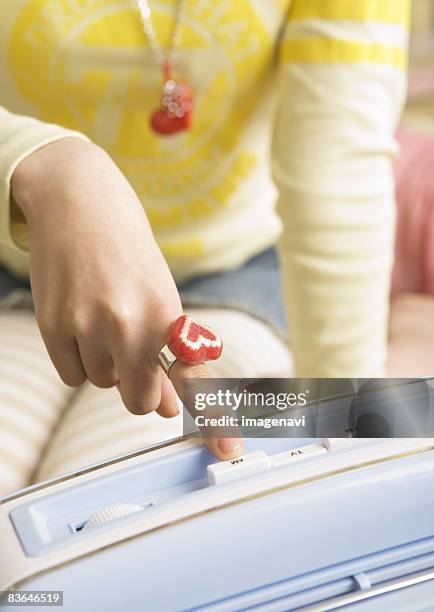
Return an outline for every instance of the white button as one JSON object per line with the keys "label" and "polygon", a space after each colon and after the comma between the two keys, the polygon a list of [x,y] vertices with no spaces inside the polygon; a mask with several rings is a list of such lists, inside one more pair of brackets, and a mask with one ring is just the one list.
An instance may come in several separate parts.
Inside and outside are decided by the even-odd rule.
{"label": "white button", "polygon": [[384,457],[391,456],[397,452],[408,452],[422,450],[433,446],[433,438],[361,438],[324,438],[323,443],[329,452],[340,451],[352,451],[354,450],[366,452],[366,457],[374,458],[375,457]]}
{"label": "white button", "polygon": [[307,445],[302,447],[289,450],[275,455],[271,457],[271,462],[273,467],[280,467],[289,465],[300,460],[307,459],[316,456],[327,454],[327,451],[325,447],[319,444],[313,444],[311,445]]}
{"label": "white button", "polygon": [[227,483],[240,478],[264,472],[270,469],[270,459],[262,450],[244,455],[229,461],[225,461],[209,465],[207,469],[209,484],[212,485]]}
{"label": "white button", "polygon": [[378,439],[378,440],[372,439],[374,440],[359,438],[324,438],[323,443],[327,450],[331,452],[342,450],[352,450],[360,446],[366,446],[375,445],[382,440]]}

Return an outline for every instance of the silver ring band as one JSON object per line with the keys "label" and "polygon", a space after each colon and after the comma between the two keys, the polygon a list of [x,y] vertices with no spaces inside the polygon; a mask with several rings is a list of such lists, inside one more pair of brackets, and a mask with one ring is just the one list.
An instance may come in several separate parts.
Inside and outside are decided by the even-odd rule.
{"label": "silver ring band", "polygon": [[169,374],[170,370],[173,365],[178,359],[171,351],[166,344],[161,350],[159,354],[159,362],[162,368],[166,375],[170,378]]}

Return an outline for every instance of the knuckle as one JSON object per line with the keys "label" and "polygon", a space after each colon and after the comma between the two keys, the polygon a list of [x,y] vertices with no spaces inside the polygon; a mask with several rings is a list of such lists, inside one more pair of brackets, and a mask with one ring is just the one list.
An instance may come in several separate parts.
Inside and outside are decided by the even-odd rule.
{"label": "knuckle", "polygon": [[162,286],[156,284],[152,284],[146,288],[146,302],[151,305],[163,305],[169,301],[167,293]]}
{"label": "knuckle", "polygon": [[116,300],[114,301],[105,301],[99,305],[99,313],[105,323],[114,329],[119,334],[122,336],[128,333],[137,318],[133,306],[125,300]]}
{"label": "knuckle", "polygon": [[154,411],[159,407],[160,401],[160,395],[156,392],[148,392],[136,397],[132,397],[128,398],[124,401],[125,405],[129,412],[136,415],[142,415],[150,413]]}
{"label": "knuckle", "polygon": [[[166,322],[170,325],[182,314],[182,308],[178,304],[174,304],[166,299],[159,303],[158,307],[161,319],[161,321]],[[154,311],[155,310],[151,309],[151,316]]]}
{"label": "knuckle", "polygon": [[150,317],[153,317],[155,310],[158,310],[160,321],[170,324],[183,313],[180,299],[178,293],[173,294],[169,291],[165,291],[160,287],[154,286],[146,290],[146,307]]}
{"label": "knuckle", "polygon": [[76,308],[71,310],[71,314],[65,313],[65,317],[68,325],[72,331],[73,335],[79,338],[87,336],[89,332],[90,325],[87,314],[82,308]]}
{"label": "knuckle", "polygon": [[118,382],[118,378],[115,372],[103,372],[88,372],[88,380],[94,385],[99,388],[110,388],[115,386]]}
{"label": "knuckle", "polygon": [[79,387],[85,382],[86,378],[85,374],[81,372],[66,371],[60,368],[56,368],[59,375],[64,384],[70,387],[75,388]]}

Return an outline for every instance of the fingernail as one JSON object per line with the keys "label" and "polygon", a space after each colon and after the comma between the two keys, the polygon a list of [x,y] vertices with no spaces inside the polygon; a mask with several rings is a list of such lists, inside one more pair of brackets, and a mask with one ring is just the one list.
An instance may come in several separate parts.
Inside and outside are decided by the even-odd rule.
{"label": "fingernail", "polygon": [[239,439],[229,438],[221,438],[218,443],[218,446],[221,452],[225,455],[231,454],[241,448],[241,443]]}

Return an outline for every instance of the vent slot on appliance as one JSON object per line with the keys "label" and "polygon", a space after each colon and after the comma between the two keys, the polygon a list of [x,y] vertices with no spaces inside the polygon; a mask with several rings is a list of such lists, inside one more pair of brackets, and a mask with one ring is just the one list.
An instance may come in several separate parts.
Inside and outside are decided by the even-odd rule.
{"label": "vent slot on appliance", "polygon": [[[258,612],[277,612],[281,610],[296,610],[323,604],[333,599],[352,594],[372,591],[384,584],[429,570],[434,570],[434,537],[433,537],[363,557],[291,579],[267,585],[217,601],[204,603],[193,611],[203,610],[207,612],[236,612],[253,608]],[[324,610],[333,608],[323,607]]]}

